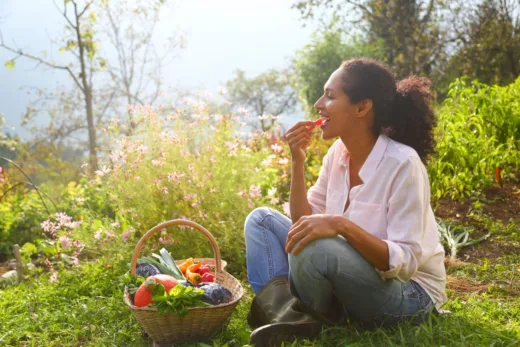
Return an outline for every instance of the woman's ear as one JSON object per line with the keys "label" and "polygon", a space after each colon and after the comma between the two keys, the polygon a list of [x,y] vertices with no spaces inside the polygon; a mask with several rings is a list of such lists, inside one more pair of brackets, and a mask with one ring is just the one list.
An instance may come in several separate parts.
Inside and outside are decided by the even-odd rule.
{"label": "woman's ear", "polygon": [[357,117],[363,117],[369,113],[373,106],[372,100],[368,99],[363,99],[365,100],[361,100],[357,105]]}

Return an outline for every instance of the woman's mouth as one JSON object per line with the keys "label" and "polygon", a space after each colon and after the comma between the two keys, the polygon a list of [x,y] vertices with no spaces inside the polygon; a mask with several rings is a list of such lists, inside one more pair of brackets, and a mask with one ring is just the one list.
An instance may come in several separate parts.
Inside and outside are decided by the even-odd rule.
{"label": "woman's mouth", "polygon": [[318,126],[323,129],[327,124],[330,120],[330,119],[325,117],[321,117],[315,121],[316,126]]}

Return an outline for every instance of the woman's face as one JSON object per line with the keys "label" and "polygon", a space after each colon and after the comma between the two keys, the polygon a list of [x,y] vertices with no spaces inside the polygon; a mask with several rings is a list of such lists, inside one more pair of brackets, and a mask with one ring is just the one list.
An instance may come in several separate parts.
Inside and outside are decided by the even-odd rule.
{"label": "woman's face", "polygon": [[321,124],[322,134],[322,138],[326,140],[338,137],[348,136],[358,131],[361,125],[360,119],[365,117],[360,117],[359,109],[360,105],[351,103],[349,98],[343,89],[343,70],[339,67],[330,77],[324,87],[324,93],[317,101],[314,106],[319,112],[320,117],[325,121]]}

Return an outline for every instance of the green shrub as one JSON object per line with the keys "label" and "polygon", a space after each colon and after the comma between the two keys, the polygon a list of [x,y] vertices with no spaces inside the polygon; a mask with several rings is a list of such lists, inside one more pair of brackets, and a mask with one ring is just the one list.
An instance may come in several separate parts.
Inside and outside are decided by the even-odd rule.
{"label": "green shrub", "polygon": [[428,168],[432,189],[432,198],[437,199],[448,195],[454,199],[462,199],[491,184],[497,167],[502,167],[506,176],[520,167],[520,79],[507,87],[489,86],[476,82],[469,83],[464,79],[460,79],[451,84],[448,98],[444,102],[438,113],[439,118],[436,130],[438,140],[435,157],[430,163]]}

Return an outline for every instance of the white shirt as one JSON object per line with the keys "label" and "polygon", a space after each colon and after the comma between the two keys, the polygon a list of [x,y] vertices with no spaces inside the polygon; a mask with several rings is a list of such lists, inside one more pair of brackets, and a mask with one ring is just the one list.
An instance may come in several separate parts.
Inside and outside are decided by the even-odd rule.
{"label": "white shirt", "polygon": [[[376,269],[381,276],[386,279],[394,278],[402,282],[413,279],[426,291],[438,310],[447,300],[445,292],[446,276],[444,261],[445,252],[439,240],[436,220],[430,204],[430,186],[426,169],[415,150],[384,135],[380,135],[374,147],[359,172],[363,184],[350,189],[349,170],[349,154],[342,141],[338,139],[330,148],[323,161],[323,165],[316,184],[308,190],[308,200],[314,214],[341,214],[368,232],[376,236],[388,244],[390,269],[384,273]],[[344,213],[347,198],[351,198],[348,208]]]}

